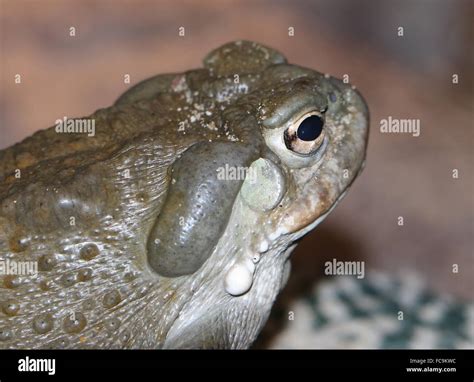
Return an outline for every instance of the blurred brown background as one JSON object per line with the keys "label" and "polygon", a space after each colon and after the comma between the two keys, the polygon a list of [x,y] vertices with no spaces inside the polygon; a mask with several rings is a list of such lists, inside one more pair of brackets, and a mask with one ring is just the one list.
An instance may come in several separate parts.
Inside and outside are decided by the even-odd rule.
{"label": "blurred brown background", "polygon": [[[416,1],[338,1],[210,1],[127,1],[1,0],[1,95],[1,136],[0,149],[19,141],[35,131],[52,125],[57,118],[88,115],[96,109],[110,105],[129,85],[123,83],[123,74],[130,73],[132,83],[161,72],[178,72],[197,67],[206,53],[225,42],[237,39],[250,39],[266,44],[283,52],[291,62],[340,77],[347,73],[366,98],[371,112],[371,134],[366,169],[344,201],[318,229],[303,240],[293,256],[293,272],[285,295],[299,295],[321,278],[324,260],[332,258],[366,260],[366,266],[392,272],[414,271],[435,291],[471,301],[473,296],[473,48],[472,22],[474,18],[473,1],[420,0]],[[421,136],[413,137],[409,134],[380,134],[380,120],[388,117],[421,119]],[[14,74],[22,74],[22,84],[15,85]],[[179,26],[185,26],[186,37],[178,37]],[[404,216],[405,226],[397,226],[397,216]],[[452,74],[459,74],[459,84],[452,84]],[[452,169],[459,169],[459,179],[452,179]],[[70,26],[76,27],[76,37],[69,37]],[[288,27],[295,27],[295,37],[288,36]],[[398,26],[404,27],[404,37],[397,36]],[[459,264],[459,274],[452,273],[453,263]]]}

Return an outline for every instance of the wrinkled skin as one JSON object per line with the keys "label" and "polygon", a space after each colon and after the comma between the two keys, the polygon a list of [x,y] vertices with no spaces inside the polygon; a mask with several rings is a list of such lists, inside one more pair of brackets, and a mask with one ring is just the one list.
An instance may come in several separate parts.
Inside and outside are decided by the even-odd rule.
{"label": "wrinkled skin", "polygon": [[[203,68],[180,74],[159,75],[141,83],[122,95],[112,107],[98,110],[88,118],[95,119],[96,135],[56,133],[54,126],[0,152],[0,260],[38,262],[38,274],[0,276],[0,348],[245,348],[251,345],[268,318],[272,303],[288,278],[290,253],[296,240],[315,227],[339,201],[363,167],[368,134],[368,111],[362,98],[351,86],[312,70],[289,64],[280,53],[258,44],[244,41],[226,44],[207,55]],[[309,112],[324,117],[324,139],[308,155],[295,152],[285,143],[284,132]],[[249,167],[256,170],[252,181],[217,177],[218,170],[227,165],[231,168]]]}

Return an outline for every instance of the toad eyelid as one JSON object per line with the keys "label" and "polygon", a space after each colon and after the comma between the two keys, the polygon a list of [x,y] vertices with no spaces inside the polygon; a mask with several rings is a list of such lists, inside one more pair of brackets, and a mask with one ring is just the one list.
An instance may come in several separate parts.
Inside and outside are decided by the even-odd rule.
{"label": "toad eyelid", "polygon": [[325,117],[324,114],[327,110],[327,106],[323,111],[313,108],[306,110],[298,115],[298,117],[294,118],[295,119],[289,121],[287,125],[287,127],[297,125],[303,121],[305,119],[313,115],[319,116],[320,117],[324,120]]}
{"label": "toad eyelid", "polygon": [[[297,157],[302,158],[308,158],[312,157],[317,159],[315,160],[319,161],[322,158],[326,151],[326,149],[329,143],[330,139],[328,135],[325,135],[319,147],[312,152],[307,154],[301,153],[287,149],[291,154]],[[284,142],[283,140],[283,144],[285,144]]]}

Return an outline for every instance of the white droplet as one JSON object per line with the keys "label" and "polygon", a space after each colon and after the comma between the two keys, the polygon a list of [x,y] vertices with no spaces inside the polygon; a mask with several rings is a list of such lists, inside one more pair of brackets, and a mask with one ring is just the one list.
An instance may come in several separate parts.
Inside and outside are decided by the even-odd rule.
{"label": "white droplet", "polygon": [[246,261],[244,262],[239,262],[233,265],[229,270],[226,275],[224,282],[225,290],[230,294],[234,296],[238,296],[243,294],[249,291],[252,285],[253,281],[253,272],[255,268],[254,263]]}
{"label": "white droplet", "polygon": [[258,251],[261,253],[262,253],[266,252],[269,248],[269,244],[267,240],[262,240],[259,245],[259,247]]}
{"label": "white droplet", "polygon": [[250,258],[247,258],[241,262],[239,263],[246,267],[249,272],[253,275],[255,271],[256,267],[252,257],[248,257]]}

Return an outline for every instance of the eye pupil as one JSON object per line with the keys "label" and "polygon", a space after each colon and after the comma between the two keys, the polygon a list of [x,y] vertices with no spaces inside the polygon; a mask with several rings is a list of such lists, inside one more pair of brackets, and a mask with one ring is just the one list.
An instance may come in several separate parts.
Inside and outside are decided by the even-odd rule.
{"label": "eye pupil", "polygon": [[304,141],[312,141],[317,139],[321,135],[324,123],[324,120],[318,116],[314,115],[303,120],[299,126],[297,132],[297,137]]}

